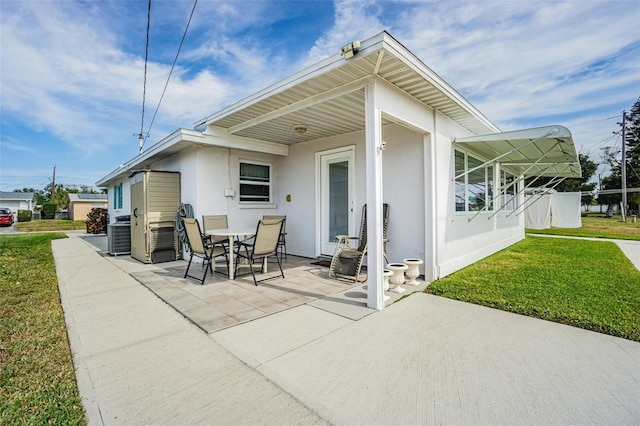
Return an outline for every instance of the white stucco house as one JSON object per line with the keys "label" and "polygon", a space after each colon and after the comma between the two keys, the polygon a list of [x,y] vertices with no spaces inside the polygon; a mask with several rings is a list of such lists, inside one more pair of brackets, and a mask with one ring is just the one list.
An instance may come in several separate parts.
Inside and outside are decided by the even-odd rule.
{"label": "white stucco house", "polygon": [[4,192],[3,190],[0,194],[0,207],[6,208],[10,209],[14,217],[14,221],[18,222],[17,214],[18,210],[26,210],[33,211],[34,205],[34,193],[28,192]]}
{"label": "white stucco house", "polygon": [[580,176],[580,165],[570,132],[560,125],[502,133],[493,123],[388,33],[383,33],[337,50],[336,54],[194,123],[194,130],[179,129],[98,181],[96,186],[109,188],[109,216],[129,214],[129,177],[133,170],[144,169],[181,172],[181,202],[193,205],[196,218],[204,214],[228,214],[230,227],[254,224],[265,214],[287,214],[287,244],[289,253],[312,258],[333,254],[336,233],[357,235],[362,205],[368,205],[368,306],[377,310],[383,308],[382,203],[390,204],[388,258],[393,263],[412,256],[425,260],[421,270],[428,281],[443,277],[524,238],[523,178],[540,175],[562,178]]}

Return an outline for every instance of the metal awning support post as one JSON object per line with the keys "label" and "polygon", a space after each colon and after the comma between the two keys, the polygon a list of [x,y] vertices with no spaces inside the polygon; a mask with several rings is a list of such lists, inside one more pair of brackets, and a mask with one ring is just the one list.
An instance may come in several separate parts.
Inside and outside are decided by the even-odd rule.
{"label": "metal awning support post", "polygon": [[[552,129],[542,136],[532,140],[525,144],[502,154],[478,166],[466,171],[465,172],[453,177],[452,180],[453,181],[485,166],[490,163],[496,162],[498,160],[514,152],[520,151],[522,149],[528,146],[546,138],[558,132],[558,129]],[[456,143],[454,138],[453,144]]]}
{"label": "metal awning support post", "polygon": [[[501,207],[490,216],[487,218],[489,219],[493,218],[496,214],[503,210],[513,199],[517,197],[522,193],[529,187],[530,187],[532,183],[539,179],[542,176],[537,176],[530,184],[528,187],[523,187],[523,189],[512,195],[510,199]],[[520,181],[524,181],[524,175],[523,175],[512,182],[508,185],[501,189],[501,190],[497,196],[501,196],[508,189],[515,184]],[[552,164],[542,171],[542,173],[546,172],[549,169],[554,167],[557,163]],[[536,164],[534,164],[530,167],[532,167]]]}
{"label": "metal awning support post", "polygon": [[[520,205],[516,207],[517,208],[506,216],[509,217],[514,213],[518,213],[515,215],[518,216],[522,213],[529,207],[542,198],[543,193],[542,195],[537,198],[531,202],[529,203],[525,202]],[[561,183],[567,178],[563,177],[559,180],[550,188],[548,189],[553,189]],[[554,179],[548,183],[552,183],[558,176]],[[545,189],[548,187],[544,186],[543,188]],[[522,211],[519,211],[521,207],[522,207]]]}
{"label": "metal awning support post", "polygon": [[[504,187],[501,186],[499,192],[493,196],[493,199],[507,192],[505,191],[510,188],[516,184],[516,182],[524,181],[524,175],[530,170],[538,164],[544,157],[561,142],[558,142],[542,154],[542,156],[527,168],[518,179],[516,179],[508,185]],[[483,212],[488,205],[487,203],[484,204],[486,205],[469,219],[466,221],[470,222]],[[501,211],[505,207],[501,207],[492,214],[486,219],[489,220]],[[513,199],[522,193],[522,191],[519,191],[510,198],[505,204],[509,204]],[[541,172],[543,173],[559,163],[553,163]],[[540,178],[538,175],[532,182],[534,182]]]}

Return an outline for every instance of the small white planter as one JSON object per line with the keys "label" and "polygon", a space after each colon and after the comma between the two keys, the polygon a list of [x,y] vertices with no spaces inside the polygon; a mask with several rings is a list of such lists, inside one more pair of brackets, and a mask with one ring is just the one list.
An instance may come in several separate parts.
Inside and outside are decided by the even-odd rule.
{"label": "small white planter", "polygon": [[392,263],[387,265],[387,269],[389,269],[392,273],[392,274],[389,280],[390,284],[394,286],[388,291],[398,293],[402,293],[406,291],[404,288],[400,287],[405,281],[404,275],[404,271],[408,269],[407,265],[403,263]]}
{"label": "small white planter", "polygon": [[409,278],[409,282],[405,283],[408,285],[417,286],[421,284],[415,279],[420,275],[419,266],[424,263],[422,260],[414,258],[403,259],[403,263],[407,265],[408,268],[405,275]]}
{"label": "small white planter", "polygon": [[[392,271],[388,269],[383,269],[383,287],[384,291],[390,291],[389,278],[393,275],[393,271]],[[386,301],[390,299],[390,296],[384,295],[383,297],[383,301]]]}

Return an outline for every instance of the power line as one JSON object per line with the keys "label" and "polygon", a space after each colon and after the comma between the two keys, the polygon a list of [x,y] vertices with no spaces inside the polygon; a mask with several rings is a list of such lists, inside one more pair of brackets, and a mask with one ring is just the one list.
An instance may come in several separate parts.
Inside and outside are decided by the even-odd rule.
{"label": "power line", "polygon": [[144,119],[145,111],[146,89],[147,71],[148,59],[149,45],[150,23],[151,4],[151,0],[149,0],[148,3],[147,29],[146,32],[146,39],[145,56],[144,71],[143,92],[142,109],[141,126],[139,135],[140,147],[139,145],[140,152],[142,151],[143,139]]}
{"label": "power line", "polygon": [[157,114],[164,96],[171,77],[173,71],[177,61],[184,41],[192,19],[198,0],[195,0],[193,7],[180,43],[174,60],[168,77],[161,96],[146,134],[144,140],[141,145],[141,149],[149,135],[152,126],[153,126]]}

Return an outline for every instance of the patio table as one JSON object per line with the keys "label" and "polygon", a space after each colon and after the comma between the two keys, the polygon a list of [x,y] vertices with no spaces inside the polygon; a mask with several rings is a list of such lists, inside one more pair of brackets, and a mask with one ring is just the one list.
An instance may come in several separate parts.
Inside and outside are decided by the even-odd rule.
{"label": "patio table", "polygon": [[230,242],[229,259],[229,278],[233,280],[235,277],[235,263],[234,256],[233,243],[236,237],[242,236],[245,240],[247,236],[255,235],[256,228],[222,228],[220,229],[210,229],[205,232],[206,235],[217,236],[217,237],[221,236],[228,237]]}

